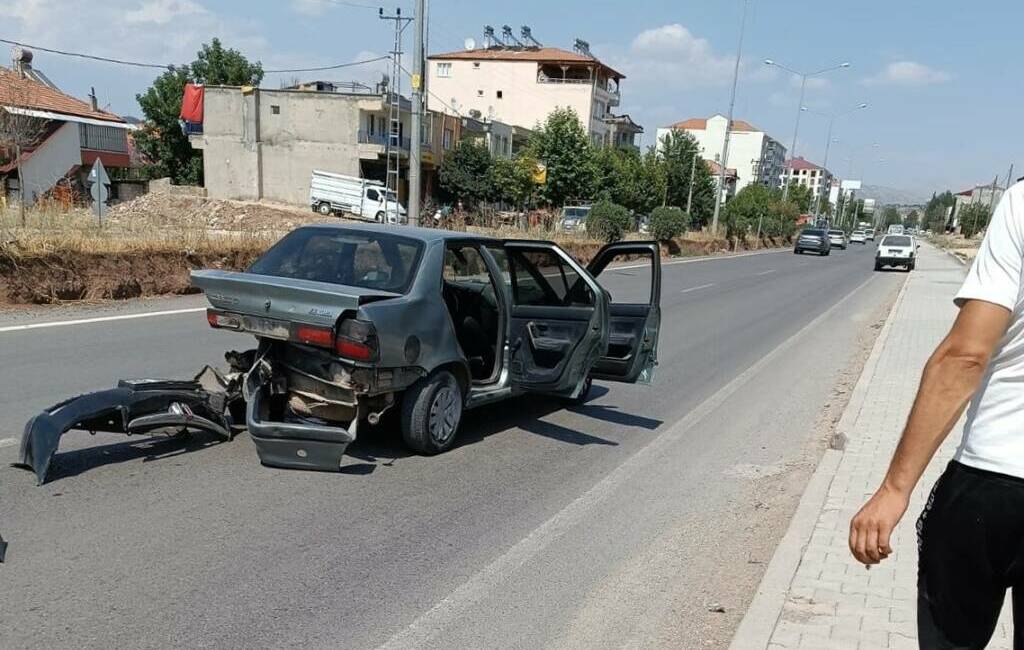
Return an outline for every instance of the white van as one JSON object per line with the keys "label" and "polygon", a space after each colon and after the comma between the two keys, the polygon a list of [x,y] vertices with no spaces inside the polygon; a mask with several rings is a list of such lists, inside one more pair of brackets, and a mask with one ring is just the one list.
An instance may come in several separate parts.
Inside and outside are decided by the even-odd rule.
{"label": "white van", "polygon": [[395,224],[407,222],[407,212],[398,201],[394,192],[387,190],[382,182],[318,170],[313,170],[310,185],[310,205],[313,210],[323,215],[347,213],[364,220]]}

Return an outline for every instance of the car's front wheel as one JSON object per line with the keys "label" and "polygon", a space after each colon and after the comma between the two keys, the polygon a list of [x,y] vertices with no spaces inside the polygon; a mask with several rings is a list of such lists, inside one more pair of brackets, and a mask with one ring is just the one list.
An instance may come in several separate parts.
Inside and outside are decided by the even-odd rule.
{"label": "car's front wheel", "polygon": [[321,202],[317,207],[317,212],[322,215],[327,216],[331,214],[332,210],[330,204],[326,202]]}
{"label": "car's front wheel", "polygon": [[452,373],[446,370],[440,370],[418,381],[405,392],[402,408],[402,434],[405,444],[414,451],[430,455],[440,453],[451,448],[454,443],[463,412],[463,394],[458,382]]}

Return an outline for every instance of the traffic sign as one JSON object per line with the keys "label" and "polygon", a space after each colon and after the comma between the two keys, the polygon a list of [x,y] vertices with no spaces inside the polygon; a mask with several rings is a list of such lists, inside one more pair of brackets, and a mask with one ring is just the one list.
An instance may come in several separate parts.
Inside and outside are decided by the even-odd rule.
{"label": "traffic sign", "polygon": [[106,211],[106,203],[109,198],[109,186],[111,182],[105,170],[101,160],[97,158],[86,180],[90,185],[90,194],[93,200],[94,210],[101,223]]}

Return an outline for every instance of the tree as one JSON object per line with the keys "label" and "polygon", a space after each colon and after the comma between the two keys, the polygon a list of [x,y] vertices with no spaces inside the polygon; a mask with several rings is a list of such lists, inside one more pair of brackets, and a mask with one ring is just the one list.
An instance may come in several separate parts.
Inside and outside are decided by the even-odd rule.
{"label": "tree", "polygon": [[986,228],[991,216],[988,205],[984,202],[970,203],[959,212],[959,218],[962,235],[967,238],[971,238]]}
{"label": "tree", "polygon": [[891,225],[899,224],[903,223],[898,211],[894,206],[886,206],[882,215],[882,227],[886,229]]}
{"label": "tree", "polygon": [[563,206],[567,201],[592,198],[595,188],[596,168],[594,160],[594,149],[575,111],[570,108],[557,108],[548,115],[543,124],[537,126],[528,146],[528,153],[546,166],[546,182],[540,189],[540,197],[546,203],[553,206]]}
{"label": "tree", "polygon": [[444,158],[439,170],[440,185],[453,201],[461,201],[468,206],[475,206],[492,195],[492,160],[490,152],[485,145],[469,141],[463,141]]}
{"label": "tree", "polygon": [[204,44],[193,63],[187,66],[172,67],[154,80],[153,84],[143,94],[135,95],[145,117],[145,123],[135,137],[138,150],[155,164],[149,173],[154,177],[168,176],[177,184],[202,184],[202,153],[194,150],[178,124],[185,83],[200,82],[212,85],[258,85],[264,76],[260,62],[251,63],[235,49],[224,49],[219,39],[214,38],[210,44]]}
{"label": "tree", "polygon": [[955,197],[948,190],[941,194],[934,194],[926,205],[922,219],[922,225],[927,229],[937,232],[944,232],[947,225],[949,208],[955,204]]}
{"label": "tree", "polygon": [[496,200],[505,202],[518,207],[523,207],[528,203],[535,190],[534,174],[536,169],[537,161],[528,155],[520,155],[513,159],[499,158],[493,159],[491,167],[492,197]]}
{"label": "tree", "polygon": [[586,222],[587,233],[609,243],[621,240],[626,231],[631,230],[632,222],[629,212],[625,207],[606,200],[600,200],[593,205],[587,217]]}
{"label": "tree", "polygon": [[595,153],[595,160],[597,197],[615,202],[636,213],[646,214],[662,203],[664,195],[664,176],[663,167],[657,155],[650,150],[642,156],[636,149],[624,149],[616,147],[600,147]]}
{"label": "tree", "polygon": [[649,223],[650,234],[658,241],[668,241],[680,236],[686,231],[689,225],[688,215],[680,208],[672,206],[658,206],[651,212]]}
{"label": "tree", "polygon": [[913,227],[922,227],[923,225],[920,212],[916,210],[911,210],[906,217],[905,222],[908,226]]}
{"label": "tree", "polygon": [[693,191],[691,213],[691,224],[696,227],[704,226],[709,222],[713,213],[716,192],[711,173],[701,156],[696,140],[688,132],[672,130],[662,139],[661,150],[666,186],[665,204],[681,206],[686,209],[690,195],[691,177],[693,182]]}
{"label": "tree", "polygon": [[[25,201],[25,185],[22,171],[23,155],[26,150],[35,146],[46,131],[46,121],[38,118],[0,107],[0,163],[14,162],[18,181],[19,222],[23,228],[26,224]],[[29,85],[19,80],[12,82],[5,95],[5,99],[12,107],[28,106]]]}
{"label": "tree", "polygon": [[762,236],[789,237],[795,232],[797,218],[799,214],[796,204],[788,200],[783,201],[781,190],[754,183],[745,187],[726,204],[722,219],[725,226],[727,237],[744,237],[747,233],[756,232],[759,225]]}
{"label": "tree", "polygon": [[794,181],[790,181],[788,200],[793,203],[801,214],[806,214],[810,213],[812,206],[813,195],[809,186]]}

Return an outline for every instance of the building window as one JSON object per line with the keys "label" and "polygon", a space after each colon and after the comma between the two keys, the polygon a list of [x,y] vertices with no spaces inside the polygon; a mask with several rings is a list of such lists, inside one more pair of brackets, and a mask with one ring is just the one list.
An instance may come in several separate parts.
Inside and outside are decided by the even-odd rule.
{"label": "building window", "polygon": [[272,114],[276,115],[280,114],[280,106],[278,105],[271,105],[271,110]]}
{"label": "building window", "polygon": [[501,90],[497,90],[496,93],[496,98],[498,99],[502,99],[503,97],[503,91]]}
{"label": "building window", "polygon": [[451,74],[452,64],[449,62],[438,62],[436,68],[438,78],[450,78]]}
{"label": "building window", "polygon": [[447,150],[451,149],[454,134],[453,130],[449,128],[444,128],[442,136],[442,145],[443,149]]}

